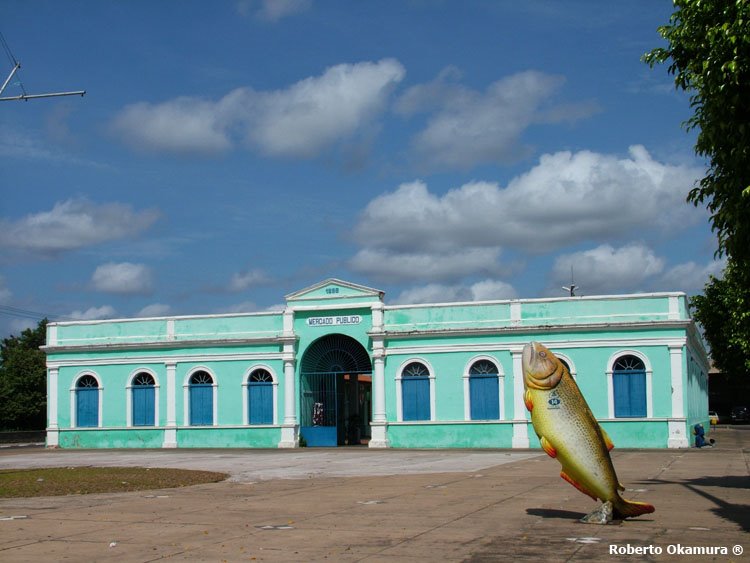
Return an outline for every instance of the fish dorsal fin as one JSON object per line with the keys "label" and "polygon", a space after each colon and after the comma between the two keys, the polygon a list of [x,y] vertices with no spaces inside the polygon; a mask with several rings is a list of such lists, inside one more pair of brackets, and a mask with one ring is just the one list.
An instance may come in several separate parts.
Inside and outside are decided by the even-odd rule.
{"label": "fish dorsal fin", "polygon": [[611,439],[605,430],[600,425],[600,426],[599,426],[602,437],[603,438],[608,451],[610,451],[615,447]]}

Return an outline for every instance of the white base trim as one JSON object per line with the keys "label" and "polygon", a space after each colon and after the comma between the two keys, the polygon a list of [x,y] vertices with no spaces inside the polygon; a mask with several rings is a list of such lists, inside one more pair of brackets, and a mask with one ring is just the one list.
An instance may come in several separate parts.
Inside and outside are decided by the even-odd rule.
{"label": "white base trim", "polygon": [[173,449],[178,447],[177,440],[177,432],[176,428],[166,428],[164,431],[164,437],[162,447],[163,448]]}
{"label": "white base trim", "polygon": [[55,448],[59,447],[59,431],[56,429],[48,429],[46,433],[46,447],[51,448]]}
{"label": "white base trim", "polygon": [[680,420],[671,420],[668,422],[669,434],[667,447],[671,449],[686,448],[690,448],[690,441],[686,433],[686,424],[684,419]]}
{"label": "white base trim", "polygon": [[299,427],[296,425],[283,425],[281,429],[281,439],[278,445],[278,448],[299,448]]}
{"label": "white base trim", "polygon": [[520,448],[525,449],[530,447],[529,439],[528,434],[528,426],[526,420],[521,422],[514,422],[513,427],[512,448]]}
{"label": "white base trim", "polygon": [[384,423],[371,423],[371,438],[368,444],[368,448],[389,448],[390,444],[387,438],[387,425]]}

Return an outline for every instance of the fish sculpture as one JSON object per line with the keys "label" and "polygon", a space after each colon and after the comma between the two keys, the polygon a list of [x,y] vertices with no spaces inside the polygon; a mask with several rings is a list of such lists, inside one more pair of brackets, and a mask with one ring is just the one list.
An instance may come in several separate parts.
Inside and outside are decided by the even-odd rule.
{"label": "fish sculpture", "polygon": [[626,489],[618,482],[609,452],[615,446],[597,421],[565,365],[541,343],[533,342],[524,347],[522,359],[525,391],[524,402],[531,415],[531,421],[543,449],[549,456],[558,460],[562,466],[561,477],[579,490],[593,499],[611,503],[613,513],[616,518],[634,517],[643,514],[654,512],[655,508],[650,504],[623,499],[619,494]]}

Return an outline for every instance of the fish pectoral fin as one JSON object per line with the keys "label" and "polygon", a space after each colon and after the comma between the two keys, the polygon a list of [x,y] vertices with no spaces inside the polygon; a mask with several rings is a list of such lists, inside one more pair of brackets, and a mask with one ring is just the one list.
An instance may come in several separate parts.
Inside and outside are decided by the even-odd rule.
{"label": "fish pectoral fin", "polygon": [[581,492],[592,498],[593,500],[597,501],[597,496],[591,492],[579,483],[566,474],[563,470],[560,474],[561,477]]}
{"label": "fish pectoral fin", "polygon": [[617,488],[620,492],[624,492],[626,490],[625,486],[618,482],[617,487]]}
{"label": "fish pectoral fin", "polygon": [[527,409],[530,413],[533,409],[533,402],[531,396],[530,390],[526,389],[524,393],[524,402]]}
{"label": "fish pectoral fin", "polygon": [[548,440],[543,436],[540,439],[541,446],[544,451],[552,458],[556,458],[557,454],[556,450]]}
{"label": "fish pectoral fin", "polygon": [[605,430],[600,426],[600,430],[606,446],[608,450],[609,451],[610,451],[615,447],[611,439]]}

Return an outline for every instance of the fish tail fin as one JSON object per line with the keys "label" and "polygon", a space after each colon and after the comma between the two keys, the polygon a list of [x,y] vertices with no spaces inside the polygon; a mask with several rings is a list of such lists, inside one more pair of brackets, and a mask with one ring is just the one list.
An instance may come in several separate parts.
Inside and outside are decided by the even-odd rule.
{"label": "fish tail fin", "polygon": [[617,495],[613,503],[613,507],[616,514],[623,518],[636,517],[645,514],[652,513],[656,510],[653,505],[643,502],[631,501],[624,499],[618,495]]}

